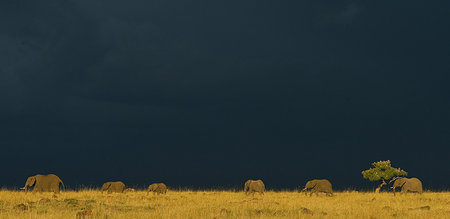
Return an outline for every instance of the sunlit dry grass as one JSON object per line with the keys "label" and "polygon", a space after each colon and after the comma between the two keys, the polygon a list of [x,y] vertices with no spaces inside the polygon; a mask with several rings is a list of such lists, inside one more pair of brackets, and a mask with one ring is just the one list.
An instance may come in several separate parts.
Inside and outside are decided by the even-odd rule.
{"label": "sunlit dry grass", "polygon": [[78,212],[85,210],[86,218],[203,218],[343,218],[450,218],[450,192],[415,194],[398,195],[394,197],[392,193],[369,193],[347,192],[337,193],[332,197],[327,197],[323,194],[310,197],[302,193],[290,192],[268,192],[264,195],[247,196],[241,192],[219,191],[170,191],[165,195],[147,194],[143,191],[139,191],[122,194],[109,194],[86,190],[75,192],[63,192],[55,196],[51,193],[28,193],[13,191],[0,191],[0,218],[75,218]]}

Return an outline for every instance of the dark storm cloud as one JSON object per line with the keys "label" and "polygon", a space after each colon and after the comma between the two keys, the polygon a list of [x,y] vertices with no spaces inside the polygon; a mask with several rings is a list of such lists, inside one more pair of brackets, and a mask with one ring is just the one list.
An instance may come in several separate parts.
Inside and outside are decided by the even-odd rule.
{"label": "dark storm cloud", "polygon": [[13,155],[3,162],[14,163],[17,168],[6,171],[15,177],[9,184],[21,183],[26,175],[44,171],[63,173],[65,178],[74,183],[97,184],[109,177],[117,177],[135,184],[164,179],[175,185],[235,185],[249,177],[259,177],[280,188],[301,184],[309,177],[330,178],[340,187],[361,185],[360,171],[377,159],[390,159],[401,167],[437,186],[446,177],[430,175],[430,168],[436,168],[444,172],[442,149],[448,142],[448,112],[449,32],[445,7],[414,1],[408,3],[340,1],[290,2],[279,3],[260,1],[191,2],[105,1],[54,1],[35,2],[3,1],[0,5],[0,46],[1,50],[0,88],[2,128],[1,145],[13,148]]}
{"label": "dark storm cloud", "polygon": [[[5,90],[1,94],[5,104],[3,109],[13,114],[18,113],[45,113],[45,111],[51,111],[67,96],[71,94],[74,85],[78,85],[85,75],[86,68],[92,64],[92,60],[101,54],[102,48],[95,40],[96,34],[93,26],[79,10],[75,5],[68,2],[48,1],[44,4],[20,1],[6,1],[2,7],[2,22],[1,39],[2,57],[0,61],[2,66],[2,86]],[[2,115],[9,116],[7,113]]]}

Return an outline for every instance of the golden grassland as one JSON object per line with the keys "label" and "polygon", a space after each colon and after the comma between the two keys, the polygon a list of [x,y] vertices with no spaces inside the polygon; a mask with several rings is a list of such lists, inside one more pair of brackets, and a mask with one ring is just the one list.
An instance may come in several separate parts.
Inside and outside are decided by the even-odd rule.
{"label": "golden grassland", "polygon": [[246,195],[242,192],[222,191],[170,191],[164,195],[148,194],[144,191],[138,191],[119,194],[107,194],[94,190],[68,191],[55,195],[51,193],[27,193],[19,191],[5,191],[0,191],[0,218],[76,218],[78,213],[79,218],[108,218],[239,218],[450,218],[450,192],[425,192],[421,194],[405,194],[395,196],[391,193],[347,192],[338,192],[332,197],[328,197],[323,194],[310,197],[300,193],[287,191],[283,192],[268,191],[263,195]]}

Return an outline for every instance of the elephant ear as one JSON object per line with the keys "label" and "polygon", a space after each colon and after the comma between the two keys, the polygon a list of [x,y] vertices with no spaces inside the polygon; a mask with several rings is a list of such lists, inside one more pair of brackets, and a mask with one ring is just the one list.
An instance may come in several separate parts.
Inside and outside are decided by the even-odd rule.
{"label": "elephant ear", "polygon": [[399,187],[403,187],[403,186],[407,181],[407,179],[405,178],[401,178],[400,180]]}
{"label": "elephant ear", "polygon": [[36,177],[34,176],[30,176],[32,177],[29,177],[27,181],[29,180],[28,184],[26,185],[29,186],[34,186],[34,185],[36,182]]}
{"label": "elephant ear", "polygon": [[111,182],[107,182],[105,183],[104,183],[103,187],[102,185],[102,190],[108,190],[111,185]]}

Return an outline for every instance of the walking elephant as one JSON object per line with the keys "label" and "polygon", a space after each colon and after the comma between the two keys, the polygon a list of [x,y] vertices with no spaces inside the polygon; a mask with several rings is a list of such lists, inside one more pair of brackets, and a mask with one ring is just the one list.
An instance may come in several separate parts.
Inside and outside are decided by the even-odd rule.
{"label": "walking elephant", "polygon": [[109,193],[115,192],[119,193],[123,193],[125,189],[125,185],[124,183],[120,181],[115,181],[117,182],[107,182],[102,185],[101,190],[102,192],[107,191]]}
{"label": "walking elephant", "polygon": [[167,193],[168,190],[166,185],[163,183],[154,183],[150,185],[149,186],[147,192],[148,195],[150,193],[148,192],[153,192],[159,195],[159,194],[163,194]]}
{"label": "walking elephant", "polygon": [[44,175],[38,174],[37,175],[28,177],[24,187],[20,189],[25,190],[26,193],[28,191],[28,187],[33,187],[34,185],[33,192],[39,191],[37,192],[52,192],[59,193],[60,191],[60,183],[62,186],[64,190],[65,188],[64,184],[62,181],[59,177],[53,174]]}
{"label": "walking elephant", "polygon": [[301,190],[305,192],[305,195],[307,195],[307,190],[310,190],[310,195],[311,197],[314,192],[317,196],[319,192],[323,192],[326,193],[327,196],[333,196],[332,185],[329,180],[323,179],[319,180],[315,179],[316,180],[311,180],[307,182],[303,190]]}
{"label": "walking elephant", "polygon": [[262,180],[247,180],[245,183],[244,188],[244,192],[247,194],[253,194],[256,192],[257,192],[263,195],[265,191],[265,186]]}
{"label": "walking elephant", "polygon": [[401,189],[401,193],[412,192],[420,193],[420,195],[423,191],[422,186],[422,182],[417,178],[407,178],[401,177],[403,178],[399,178],[395,179],[394,183],[392,187],[395,196],[395,189],[398,187],[402,188]]}

